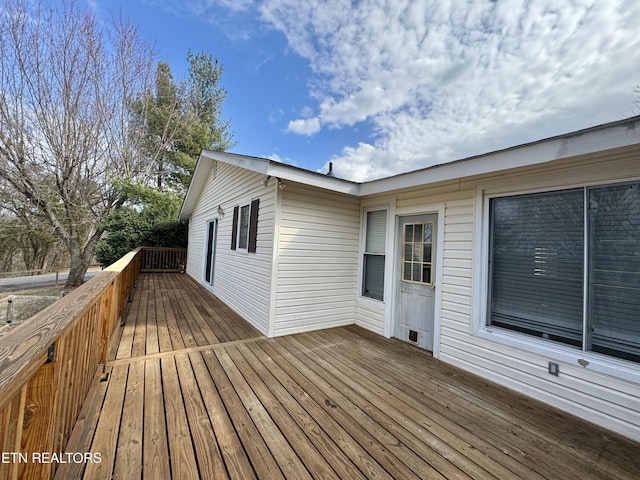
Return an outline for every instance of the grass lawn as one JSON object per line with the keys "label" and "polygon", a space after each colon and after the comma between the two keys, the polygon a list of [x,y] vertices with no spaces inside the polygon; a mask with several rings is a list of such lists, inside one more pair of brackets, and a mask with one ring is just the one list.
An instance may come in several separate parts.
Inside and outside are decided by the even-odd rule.
{"label": "grass lawn", "polygon": [[7,324],[8,306],[8,300],[13,299],[12,305],[13,319],[14,323],[19,323],[29,318],[56,301],[59,297],[64,288],[63,286],[53,286],[0,293],[0,329]]}

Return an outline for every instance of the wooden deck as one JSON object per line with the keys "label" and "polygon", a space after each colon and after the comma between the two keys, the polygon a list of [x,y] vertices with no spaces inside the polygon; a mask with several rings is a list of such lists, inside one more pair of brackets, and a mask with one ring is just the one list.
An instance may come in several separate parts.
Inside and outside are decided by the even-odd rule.
{"label": "wooden deck", "polygon": [[419,479],[640,479],[640,445],[442,363],[410,345],[377,336],[357,327],[339,328],[267,340],[192,280],[180,274],[143,274],[140,280],[125,324],[112,349],[108,381],[94,383],[66,451],[100,454],[100,461],[61,464],[55,478],[117,479],[277,479],[334,478]]}

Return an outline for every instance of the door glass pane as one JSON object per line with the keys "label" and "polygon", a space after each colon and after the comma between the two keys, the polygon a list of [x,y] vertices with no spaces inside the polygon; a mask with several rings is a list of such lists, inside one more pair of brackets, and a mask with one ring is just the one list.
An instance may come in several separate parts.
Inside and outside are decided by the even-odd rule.
{"label": "door glass pane", "polygon": [[433,224],[429,223],[425,225],[424,236],[424,240],[422,240],[426,243],[430,243],[432,242]]}
{"label": "door glass pane", "polygon": [[412,280],[411,267],[412,266],[411,262],[404,262],[403,265],[403,280],[407,281],[411,281]]}
{"label": "door glass pane", "polygon": [[205,282],[212,284],[213,282],[213,265],[215,253],[215,243],[216,221],[208,222],[207,244],[207,248],[205,262]]}
{"label": "door glass pane", "polygon": [[408,242],[412,242],[413,238],[413,225],[409,224],[407,225],[405,225],[405,237],[404,235],[405,240],[403,241]]}
{"label": "door glass pane", "polygon": [[423,269],[422,273],[423,277],[423,282],[426,283],[431,283],[431,269],[430,265],[423,265]]}
{"label": "door glass pane", "polygon": [[415,262],[421,262],[421,245],[419,244],[414,244],[413,247],[413,253],[412,260]]}
{"label": "door glass pane", "polygon": [[430,244],[425,244],[423,247],[423,260],[426,262],[431,262],[432,256],[432,245]]}
{"label": "door glass pane", "polygon": [[421,280],[420,276],[421,274],[420,268],[419,264],[413,264],[412,267],[413,267],[412,276],[412,280],[415,282],[420,282]]}
{"label": "door glass pane", "polygon": [[423,283],[432,283],[431,273],[433,248],[433,232],[434,226],[432,222],[418,222],[420,223],[404,224],[403,256],[404,262],[411,262],[411,265],[403,264],[403,280],[407,281]]}
{"label": "door glass pane", "polygon": [[422,237],[423,225],[421,224],[417,224],[415,225],[414,226],[414,234],[413,241],[417,243],[422,242]]}

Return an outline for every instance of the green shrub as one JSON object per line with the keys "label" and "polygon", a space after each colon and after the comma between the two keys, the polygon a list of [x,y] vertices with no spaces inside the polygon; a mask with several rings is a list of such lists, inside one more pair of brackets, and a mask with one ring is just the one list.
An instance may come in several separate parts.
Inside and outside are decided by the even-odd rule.
{"label": "green shrub", "polygon": [[163,219],[148,211],[139,212],[134,209],[125,207],[110,215],[105,226],[107,234],[99,241],[96,251],[96,260],[103,265],[110,265],[135,248],[144,246],[151,247],[161,247],[186,248],[188,236],[188,223]]}

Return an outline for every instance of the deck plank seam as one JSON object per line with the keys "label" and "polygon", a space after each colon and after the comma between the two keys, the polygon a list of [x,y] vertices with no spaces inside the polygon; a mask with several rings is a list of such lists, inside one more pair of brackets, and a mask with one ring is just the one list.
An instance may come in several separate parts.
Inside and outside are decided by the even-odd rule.
{"label": "deck plank seam", "polygon": [[146,355],[142,355],[126,358],[120,358],[108,361],[106,366],[111,366],[149,360],[166,358],[181,354],[186,354],[211,350],[215,351],[224,349],[230,346],[240,345],[265,340],[268,338],[264,337],[254,337],[252,338],[239,340],[235,340],[223,343],[205,345],[185,348],[177,350],[154,353]]}

